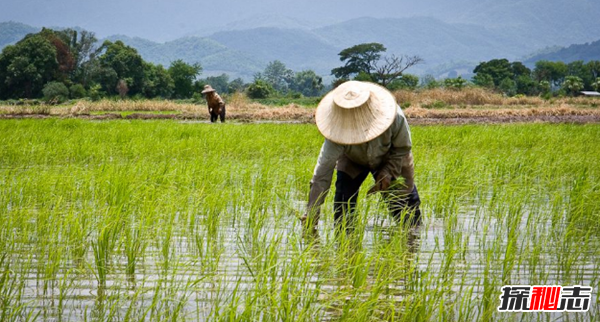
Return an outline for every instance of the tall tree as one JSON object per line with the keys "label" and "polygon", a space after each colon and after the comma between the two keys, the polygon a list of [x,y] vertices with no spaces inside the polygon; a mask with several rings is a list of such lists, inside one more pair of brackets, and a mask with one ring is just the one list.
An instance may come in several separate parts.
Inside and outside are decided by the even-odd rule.
{"label": "tall tree", "polygon": [[421,63],[424,60],[418,56],[399,56],[391,55],[393,56],[383,58],[383,62],[375,63],[375,70],[372,76],[378,83],[384,86],[388,86],[393,81],[400,78],[405,70],[417,64]]}
{"label": "tall tree", "polygon": [[566,91],[568,95],[574,96],[585,87],[584,86],[583,80],[579,77],[575,76],[566,76],[564,81],[561,85],[562,89]]}
{"label": "tall tree", "polygon": [[144,62],[142,58],[135,49],[126,45],[121,41],[117,41],[113,43],[109,41],[105,41],[99,50],[104,53],[98,57],[100,65],[103,70],[103,74],[107,75],[112,74],[111,69],[117,76],[116,80],[113,78],[106,78],[105,81],[110,82],[102,84],[105,89],[110,93],[115,89],[119,80],[123,79],[127,83],[131,96],[142,92],[144,77]]}
{"label": "tall tree", "polygon": [[270,62],[266,67],[263,73],[256,75],[261,79],[270,84],[276,91],[284,93],[288,91],[291,84],[293,80],[294,74],[292,70],[287,68],[285,64],[278,60]]}
{"label": "tall tree", "polygon": [[48,40],[47,32],[41,33],[27,35],[25,38],[13,45],[5,47],[0,55],[0,98],[4,99],[11,98],[27,98],[40,97],[42,93],[42,88],[47,82],[52,81],[59,72],[59,63],[57,59],[57,49],[55,45]]}
{"label": "tall tree", "polygon": [[180,59],[172,62],[168,70],[170,75],[174,82],[174,91],[175,97],[180,98],[190,98],[193,93],[193,83],[195,79],[199,76],[202,70],[201,65],[197,63],[193,64],[189,64]]}
{"label": "tall tree", "polygon": [[94,33],[85,30],[79,31],[72,29],[67,29],[57,32],[57,34],[65,43],[69,45],[70,51],[74,59],[74,67],[71,79],[75,82],[81,83],[86,86],[90,80],[90,68],[92,64],[88,63],[96,58],[97,40]]}
{"label": "tall tree", "polygon": [[567,64],[568,72],[568,76],[574,76],[579,77],[583,82],[585,88],[591,88],[591,84],[592,84],[594,79],[591,71],[588,64],[586,64],[581,60],[577,60],[579,61],[574,61]]}
{"label": "tall tree", "polygon": [[600,61],[596,60],[591,60],[593,61],[590,61],[586,64],[588,69],[592,75],[592,77],[594,80],[600,77]]}
{"label": "tall tree", "polygon": [[568,68],[566,64],[562,62],[542,61],[544,60],[536,62],[534,72],[535,77],[538,82],[543,81],[547,81],[554,85],[555,87],[559,87],[568,73]]}
{"label": "tall tree", "polygon": [[303,95],[309,97],[319,96],[323,89],[322,78],[316,74],[313,70],[305,70],[300,72],[295,73],[293,80],[292,86],[292,90],[299,92]]}
{"label": "tall tree", "polygon": [[144,66],[144,75],[145,73],[144,82],[143,93],[145,97],[151,98],[156,97],[169,98],[172,96],[174,88],[175,87],[174,82],[169,73],[162,65],[154,65],[145,61]]}
{"label": "tall tree", "polygon": [[481,75],[485,74],[490,76],[493,82],[495,87],[498,87],[503,80],[507,78],[512,79],[514,78],[513,67],[507,59],[494,59],[487,62],[483,62],[476,66],[473,72],[483,81],[484,78]]}
{"label": "tall tree", "polygon": [[376,62],[380,60],[381,54],[387,50],[381,43],[363,43],[344,49],[338,54],[340,57],[340,61],[345,62],[344,66],[333,69],[331,72],[335,77],[342,79],[348,79],[352,76],[362,72],[366,73],[370,75],[376,68]]}

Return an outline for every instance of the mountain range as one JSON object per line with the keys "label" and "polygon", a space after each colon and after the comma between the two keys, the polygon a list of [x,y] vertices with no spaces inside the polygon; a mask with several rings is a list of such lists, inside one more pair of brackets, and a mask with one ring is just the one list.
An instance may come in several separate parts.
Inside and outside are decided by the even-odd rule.
{"label": "mountain range", "polygon": [[[324,76],[329,76],[331,69],[341,65],[338,54],[342,49],[364,42],[380,42],[387,48],[387,55],[419,55],[425,62],[406,71],[418,75],[431,74],[435,76],[468,75],[479,62],[495,58],[533,61],[550,57],[561,47],[597,41],[600,37],[600,2],[593,0],[573,0],[568,2],[553,0],[456,0],[451,2],[438,0],[424,0],[418,5],[407,7],[408,0],[386,1],[390,9],[401,10],[391,15],[398,18],[362,17],[338,21],[321,19],[320,23],[310,23],[299,14],[293,18],[271,13],[263,13],[239,20],[186,32],[183,37],[161,42],[127,35],[113,35],[102,39],[121,40],[138,50],[145,60],[168,66],[176,58],[192,63],[197,62],[202,64],[205,76],[226,73],[249,80],[272,60],[280,60],[293,70],[311,69]],[[13,22],[0,23],[0,48],[21,39],[25,34],[39,30],[39,28]],[[570,51],[586,52],[585,57],[600,57],[598,44],[592,43],[575,47]],[[569,59],[580,56],[574,55],[556,54]],[[298,5],[294,5],[299,13],[303,9]]]}

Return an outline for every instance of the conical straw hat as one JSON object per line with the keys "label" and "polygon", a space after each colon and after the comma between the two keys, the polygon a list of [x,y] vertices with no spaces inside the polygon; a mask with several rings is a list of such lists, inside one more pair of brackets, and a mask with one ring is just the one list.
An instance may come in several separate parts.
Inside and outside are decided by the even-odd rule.
{"label": "conical straw hat", "polygon": [[209,85],[205,85],[204,88],[204,90],[200,93],[204,94],[209,92],[213,92],[217,91],[214,89]]}
{"label": "conical straw hat", "polygon": [[316,125],[323,136],[336,143],[346,145],[353,145],[367,142],[379,136],[391,126],[396,116],[397,104],[393,95],[383,87],[373,83],[354,81],[349,81],[342,84],[328,94],[320,101],[315,114]]}

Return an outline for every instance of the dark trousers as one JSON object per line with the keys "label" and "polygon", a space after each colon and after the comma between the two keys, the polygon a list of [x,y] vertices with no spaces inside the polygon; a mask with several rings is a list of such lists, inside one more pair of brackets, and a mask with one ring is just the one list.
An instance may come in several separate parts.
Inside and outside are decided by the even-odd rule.
{"label": "dark trousers", "polygon": [[220,119],[220,120],[223,124],[225,121],[225,107],[222,107],[220,113],[210,112],[210,120],[212,123],[216,122],[219,117]]}
{"label": "dark trousers", "polygon": [[[354,215],[356,206],[356,202],[360,187],[368,175],[371,171],[367,170],[362,172],[353,178],[347,173],[337,170],[336,190],[334,200],[334,216],[336,228],[345,227],[350,230],[354,225]],[[387,191],[381,192],[387,204],[391,215],[397,220],[413,226],[420,224],[421,220],[420,203],[420,198],[415,184],[410,193],[402,192],[403,185],[398,184],[394,185],[394,180]]]}

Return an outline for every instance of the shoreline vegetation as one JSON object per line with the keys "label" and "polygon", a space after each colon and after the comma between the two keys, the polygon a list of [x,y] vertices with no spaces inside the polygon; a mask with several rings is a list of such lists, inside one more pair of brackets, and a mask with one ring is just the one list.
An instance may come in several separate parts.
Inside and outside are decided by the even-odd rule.
{"label": "shoreline vegetation", "polygon": [[[445,124],[535,122],[558,123],[600,123],[600,99],[585,97],[570,97],[546,99],[526,96],[508,97],[479,88],[469,88],[458,91],[438,88],[419,91],[400,90],[393,92],[407,117],[417,124]],[[205,103],[200,101],[148,100],[116,100],[104,99],[99,101],[81,100],[74,100],[64,104],[56,105],[41,104],[36,101],[0,102],[0,119],[25,118],[45,118],[52,117],[94,119],[149,119],[208,120],[208,114]],[[314,123],[314,112],[318,99],[309,101],[283,98],[275,101],[251,100],[241,92],[225,96],[227,107],[227,119],[242,122],[262,122],[266,121],[300,123]]]}

